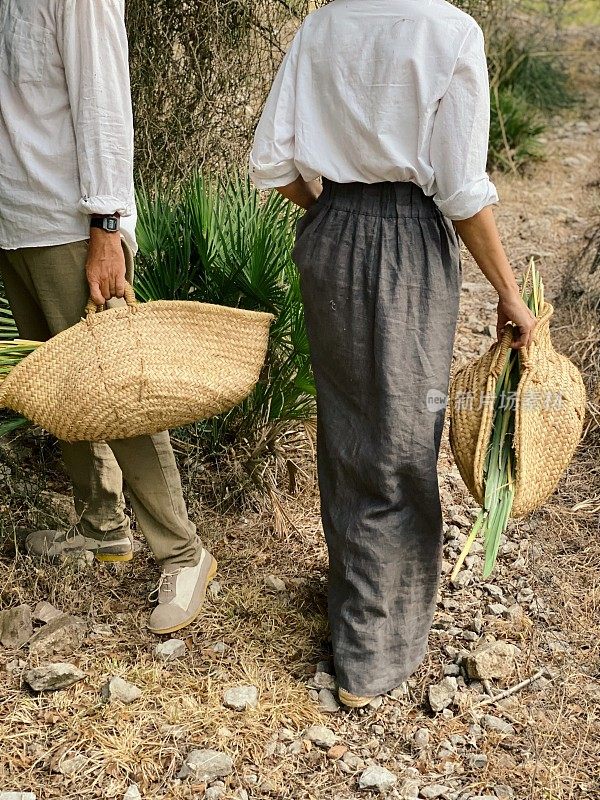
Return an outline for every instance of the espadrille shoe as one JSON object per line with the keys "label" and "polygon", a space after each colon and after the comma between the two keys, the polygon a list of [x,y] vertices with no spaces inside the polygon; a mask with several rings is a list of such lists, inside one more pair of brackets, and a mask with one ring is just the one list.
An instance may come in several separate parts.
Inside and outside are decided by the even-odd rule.
{"label": "espadrille shoe", "polygon": [[339,686],[338,691],[338,696],[341,703],[348,708],[361,708],[366,706],[373,700],[375,696],[359,696],[352,694]]}
{"label": "espadrille shoe", "polygon": [[29,554],[52,561],[58,561],[61,557],[84,551],[89,551],[93,553],[96,560],[103,562],[123,562],[130,561],[133,557],[132,540],[126,535],[119,535],[118,537],[97,539],[83,535],[76,528],[65,532],[53,530],[44,530],[33,532],[26,538],[25,545]]}
{"label": "espadrille shoe", "polygon": [[207,586],[214,576],[217,569],[217,562],[209,552],[203,549],[200,560],[197,565],[173,570],[163,570],[157,587],[150,595],[150,600],[157,598],[158,604],[150,616],[148,626],[151,632],[158,634],[165,634],[172,633],[192,623],[200,613],[205,598]]}

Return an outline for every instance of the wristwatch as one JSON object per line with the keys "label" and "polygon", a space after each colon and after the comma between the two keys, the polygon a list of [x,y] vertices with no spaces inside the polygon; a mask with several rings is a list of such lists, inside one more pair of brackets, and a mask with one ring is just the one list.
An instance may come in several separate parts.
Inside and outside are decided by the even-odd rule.
{"label": "wristwatch", "polygon": [[108,215],[104,216],[92,216],[90,222],[90,227],[100,228],[108,232],[116,232],[120,230],[120,218],[115,215]]}

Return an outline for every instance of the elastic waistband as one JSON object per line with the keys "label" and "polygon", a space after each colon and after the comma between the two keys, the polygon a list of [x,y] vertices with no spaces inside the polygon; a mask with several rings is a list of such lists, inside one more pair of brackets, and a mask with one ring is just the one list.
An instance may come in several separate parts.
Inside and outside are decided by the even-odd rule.
{"label": "elastic waistband", "polygon": [[318,201],[327,203],[330,207],[351,212],[384,217],[433,218],[441,214],[433,199],[427,196],[420,187],[411,182],[380,182],[368,184],[360,182],[338,183],[323,177],[323,192]]}

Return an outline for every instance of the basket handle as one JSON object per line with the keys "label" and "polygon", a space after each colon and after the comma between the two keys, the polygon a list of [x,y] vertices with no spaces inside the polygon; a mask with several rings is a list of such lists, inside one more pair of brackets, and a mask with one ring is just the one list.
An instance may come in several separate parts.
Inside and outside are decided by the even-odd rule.
{"label": "basket handle", "polygon": [[[127,305],[131,310],[135,307],[137,303],[134,290],[130,283],[125,280],[124,298]],[[97,306],[90,297],[85,308],[85,312],[86,318],[93,316],[97,311],[101,311],[105,308],[105,304]]]}
{"label": "basket handle", "polygon": [[511,344],[513,340],[513,325],[507,324],[502,333],[501,338],[494,343],[494,346],[496,350],[493,367],[491,371],[497,379],[500,374],[504,366],[508,353],[511,348]]}

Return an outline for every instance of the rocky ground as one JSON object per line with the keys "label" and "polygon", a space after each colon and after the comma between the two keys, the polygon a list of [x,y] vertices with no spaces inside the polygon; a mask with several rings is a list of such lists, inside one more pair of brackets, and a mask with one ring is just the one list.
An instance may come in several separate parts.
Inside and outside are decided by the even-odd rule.
{"label": "rocky ground", "polygon": [[[53,443],[33,431],[1,446],[0,467],[6,488],[0,501],[5,547],[1,558],[0,667],[0,800],[115,798],[119,800],[182,798],[348,800],[359,797],[438,798],[445,800],[596,800],[600,795],[600,706],[599,541],[600,477],[597,441],[590,432],[558,490],[543,509],[523,521],[513,522],[501,545],[498,566],[489,582],[481,581],[481,546],[476,545],[455,581],[448,577],[476,512],[445,443],[440,462],[440,481],[446,521],[444,574],[427,659],[409,682],[360,712],[345,712],[336,704],[325,617],[326,562],[313,477],[307,477],[299,495],[286,503],[284,531],[263,515],[221,516],[189,499],[200,533],[221,564],[217,580],[211,584],[205,614],[181,640],[157,641],[145,629],[148,593],[157,577],[142,541],[133,563],[113,568],[81,559],[56,566],[38,566],[18,550],[22,525],[57,526],[73,515]],[[501,199],[497,217],[514,266],[521,271],[532,254],[538,261],[549,297],[558,307],[553,336],[564,352],[580,353],[576,345],[591,333],[578,329],[576,311],[561,298],[567,267],[581,247],[598,210],[598,96],[589,91],[587,105],[556,121],[546,140],[547,157],[525,177],[495,176]],[[495,296],[473,264],[465,258],[461,318],[456,341],[456,366],[491,346]],[[588,57],[578,76],[585,91],[598,84],[600,69]],[[587,52],[598,51],[599,31],[587,32]]]}

